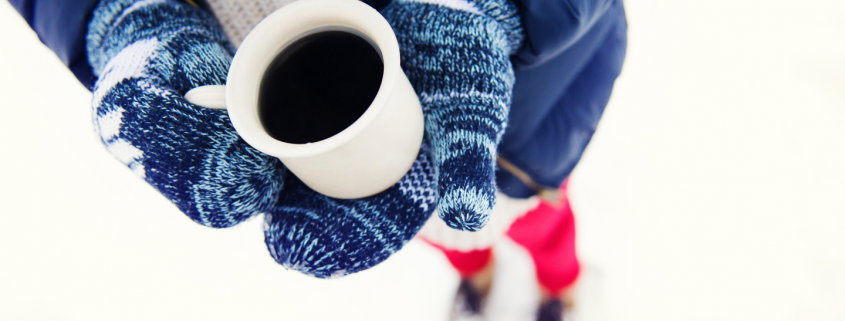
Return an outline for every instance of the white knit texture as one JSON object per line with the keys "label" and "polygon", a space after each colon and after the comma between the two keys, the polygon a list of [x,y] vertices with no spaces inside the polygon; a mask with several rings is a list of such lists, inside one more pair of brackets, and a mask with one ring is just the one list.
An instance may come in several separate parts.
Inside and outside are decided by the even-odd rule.
{"label": "white knit texture", "polygon": [[[234,46],[238,48],[250,31],[261,21],[270,14],[282,7],[298,0],[207,0],[213,12],[223,27],[224,31]],[[474,13],[481,14],[474,4],[468,1],[462,0],[405,0],[411,2],[415,2],[439,5],[455,9]]]}
{"label": "white knit texture", "polygon": [[539,206],[540,202],[539,198],[535,196],[525,199],[519,199],[511,198],[497,191],[496,195],[497,201],[487,225],[479,231],[472,232],[455,230],[447,226],[439,217],[436,210],[417,235],[431,242],[452,250],[467,251],[485,249],[490,247],[498,240],[503,237],[513,222],[520,217]]}
{"label": "white knit texture", "polygon": [[438,5],[443,6],[450,8],[469,12],[477,14],[482,14],[481,11],[476,8],[475,5],[470,2],[463,0],[406,0],[404,1],[422,3]]}
{"label": "white knit texture", "polygon": [[285,5],[295,2],[297,0],[251,0],[247,1],[241,0],[208,0],[209,5],[217,18],[223,27],[224,31],[233,45],[237,47],[241,44],[249,32],[261,21],[267,16]]}

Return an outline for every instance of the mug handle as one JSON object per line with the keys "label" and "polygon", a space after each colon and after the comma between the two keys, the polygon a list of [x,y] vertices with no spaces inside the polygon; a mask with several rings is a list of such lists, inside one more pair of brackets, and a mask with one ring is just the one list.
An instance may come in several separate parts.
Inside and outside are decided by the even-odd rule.
{"label": "mug handle", "polygon": [[185,98],[191,103],[204,107],[214,109],[226,109],[226,85],[209,85],[207,86],[202,86],[192,89],[185,94]]}

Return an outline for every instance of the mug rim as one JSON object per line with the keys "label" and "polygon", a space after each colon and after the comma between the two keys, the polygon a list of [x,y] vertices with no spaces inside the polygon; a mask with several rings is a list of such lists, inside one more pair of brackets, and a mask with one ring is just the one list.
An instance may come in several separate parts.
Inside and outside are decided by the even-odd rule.
{"label": "mug rim", "polygon": [[[398,73],[402,74],[398,43],[388,22],[373,8],[357,0],[300,0],[282,7],[261,21],[246,37],[236,53],[227,76],[226,95],[227,110],[233,125],[242,138],[253,147],[275,157],[284,158],[303,158],[323,154],[338,148],[356,137],[378,118],[392,94]],[[265,131],[258,116],[258,95],[263,74],[275,57],[289,45],[305,36],[322,31],[348,29],[351,33],[361,36],[376,46],[383,63],[383,75],[379,90],[367,110],[350,126],[330,137],[313,143],[294,144],[276,140]]]}

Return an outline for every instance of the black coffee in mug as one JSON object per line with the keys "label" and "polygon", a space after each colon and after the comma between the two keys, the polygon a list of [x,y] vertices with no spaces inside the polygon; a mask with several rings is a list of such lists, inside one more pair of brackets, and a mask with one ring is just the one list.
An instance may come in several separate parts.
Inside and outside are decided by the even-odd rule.
{"label": "black coffee in mug", "polygon": [[383,63],[377,50],[370,42],[355,34],[342,31],[324,31],[305,36],[289,45],[270,63],[261,81],[258,98],[258,113],[261,124],[270,136],[285,143],[302,144],[321,141],[342,131],[351,125],[368,109],[379,90],[383,74]]}

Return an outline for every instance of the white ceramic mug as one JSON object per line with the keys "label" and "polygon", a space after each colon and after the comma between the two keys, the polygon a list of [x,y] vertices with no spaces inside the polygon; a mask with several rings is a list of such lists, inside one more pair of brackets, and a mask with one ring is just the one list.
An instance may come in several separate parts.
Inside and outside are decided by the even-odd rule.
{"label": "white ceramic mug", "polygon": [[[358,198],[373,195],[390,187],[406,174],[418,155],[423,136],[424,119],[418,97],[400,67],[400,53],[396,38],[389,24],[376,10],[357,0],[300,0],[281,8],[267,17],[250,32],[239,48],[231,64],[226,85],[198,87],[188,92],[185,97],[194,104],[211,108],[226,108],[234,127],[245,141],[258,150],[281,159],[288,169],[307,185],[318,192],[335,198]],[[360,36],[373,44],[382,58],[384,69],[382,81],[378,92],[368,109],[351,125],[342,131],[322,141],[306,144],[290,144],[275,139],[266,133],[259,119],[257,106],[260,83],[265,71],[273,59],[290,44],[301,38],[322,31],[346,31]]]}

